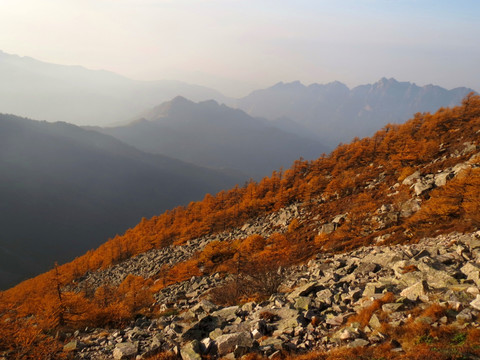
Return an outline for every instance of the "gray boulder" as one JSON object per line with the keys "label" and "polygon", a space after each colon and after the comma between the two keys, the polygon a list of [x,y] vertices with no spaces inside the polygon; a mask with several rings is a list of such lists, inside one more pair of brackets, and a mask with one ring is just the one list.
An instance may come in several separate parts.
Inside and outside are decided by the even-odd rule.
{"label": "gray boulder", "polygon": [[480,268],[470,263],[466,263],[460,270],[462,273],[466,275],[468,279],[474,281],[477,286],[480,286]]}
{"label": "gray boulder", "polygon": [[216,329],[222,327],[223,321],[219,317],[213,316],[208,315],[192,325],[192,326],[183,333],[182,338],[185,340],[200,340],[209,336],[210,333]]}
{"label": "gray boulder", "polygon": [[253,341],[249,332],[242,332],[238,333],[227,334],[219,336],[216,340],[218,355],[222,356],[227,354],[233,352],[236,346],[241,346],[250,347],[253,345]]}
{"label": "gray boulder", "polygon": [[314,292],[322,287],[321,285],[316,282],[312,282],[298,287],[290,293],[287,297],[288,299],[292,301],[296,301],[297,298],[301,296],[306,296]]}
{"label": "gray boulder", "polygon": [[199,341],[195,340],[191,341],[193,342],[188,343],[181,348],[180,353],[183,360],[200,360],[202,359],[200,353],[201,349],[201,345]]}
{"label": "gray boulder", "polygon": [[404,289],[400,294],[400,295],[405,297],[410,300],[415,301],[416,301],[420,298],[421,300],[426,298],[427,291],[427,286],[425,282],[426,281],[420,281],[409,287]]}
{"label": "gray boulder", "polygon": [[130,359],[136,356],[138,352],[138,343],[126,342],[125,343],[121,343],[117,344],[113,352],[113,358],[116,359]]}
{"label": "gray boulder", "polygon": [[471,303],[470,301],[470,305],[474,308],[478,310],[480,310],[480,295],[477,295],[475,301],[474,299]]}

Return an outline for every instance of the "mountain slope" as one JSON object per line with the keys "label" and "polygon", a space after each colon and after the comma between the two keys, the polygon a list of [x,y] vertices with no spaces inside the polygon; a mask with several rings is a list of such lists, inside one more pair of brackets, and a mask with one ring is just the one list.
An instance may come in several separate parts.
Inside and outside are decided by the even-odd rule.
{"label": "mountain slope", "polygon": [[370,137],[337,147],[331,154],[312,161],[296,161],[292,168],[256,183],[251,182],[141,221],[138,225],[72,262],[27,281],[1,294],[0,313],[4,325],[1,329],[0,348],[6,354],[18,354],[26,349],[19,334],[29,335],[29,354],[57,354],[62,344],[51,336],[53,329],[87,329],[65,339],[66,349],[87,358],[119,356],[123,351],[150,357],[155,351],[179,350],[183,359],[239,355],[250,351],[267,357],[286,346],[292,353],[322,349],[322,354],[311,354],[308,358],[339,359],[335,348],[348,344],[343,357],[390,358],[423,358],[450,359],[454,356],[478,354],[480,296],[479,292],[480,160],[480,96],[469,95],[457,107],[440,110],[434,114],[418,114],[403,125],[389,125]]}
{"label": "mountain slope", "polygon": [[121,127],[107,127],[99,130],[144,151],[166,155],[203,166],[218,168],[229,168],[248,174],[248,176],[260,178],[283,166],[290,166],[293,161],[300,157],[314,159],[327,149],[318,142],[279,130],[266,121],[252,118],[240,110],[235,110],[211,100],[199,103],[195,103],[182,97],[177,97],[171,101],[163,104],[144,114],[142,119]]}
{"label": "mountain slope", "polygon": [[90,70],[79,66],[68,66],[46,63],[27,57],[21,57],[0,52],[0,113],[11,113],[38,119],[47,119],[53,121],[64,121],[81,125],[103,125],[130,120],[145,109],[178,95],[186,96],[195,100],[217,99],[222,102],[225,98],[221,94],[214,90],[200,86],[169,80],[145,82],[131,80],[113,73],[105,71]]}
{"label": "mountain slope", "polygon": [[251,94],[237,101],[237,107],[251,115],[274,119],[285,117],[292,119],[308,129],[319,137],[320,141],[327,143],[334,148],[339,142],[348,142],[355,137],[369,136],[379,128],[389,123],[402,123],[418,112],[425,112],[434,111],[441,107],[458,105],[463,97],[473,90],[465,88],[459,88],[447,90],[438,86],[430,85],[420,87],[410,82],[399,82],[394,79],[383,78],[374,84],[362,85],[351,89],[339,82],[333,82],[325,85],[317,84],[305,86],[299,82],[287,83],[279,83],[269,88],[252,92]]}
{"label": "mountain slope", "polygon": [[201,198],[206,193],[231,186],[239,180],[215,172],[161,156],[156,156],[140,152],[111,137],[64,123],[53,123],[39,122],[8,115],[0,115],[0,220],[2,231],[0,238],[0,283],[2,287],[13,284],[23,278],[51,268],[54,261],[64,262],[100,244],[105,238],[113,236],[139,221],[142,216],[151,216],[160,210]]}

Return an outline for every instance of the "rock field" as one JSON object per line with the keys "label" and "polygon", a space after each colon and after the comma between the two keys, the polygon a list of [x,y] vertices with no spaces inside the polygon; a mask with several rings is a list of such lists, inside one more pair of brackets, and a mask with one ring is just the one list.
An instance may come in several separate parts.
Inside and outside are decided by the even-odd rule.
{"label": "rock field", "polygon": [[[165,310],[165,316],[153,319],[139,318],[124,329],[88,329],[76,332],[65,346],[65,351],[71,351],[76,359],[140,359],[159,351],[173,351],[186,360],[201,359],[202,354],[217,357],[238,358],[247,353],[254,352],[273,358],[282,351],[298,353],[316,349],[328,349],[341,346],[358,347],[375,346],[387,341],[396,341],[382,334],[379,317],[374,312],[367,325],[349,321],[349,317],[372,305],[376,299],[383,299],[381,310],[389,325],[400,326],[408,321],[411,309],[415,307],[426,308],[434,303],[449,307],[449,315],[438,320],[421,318],[433,327],[448,325],[462,328],[480,325],[477,318],[480,312],[480,231],[468,234],[453,233],[421,240],[419,244],[365,247],[343,254],[319,254],[306,264],[283,270],[284,279],[278,293],[261,303],[250,302],[238,306],[224,307],[214,304],[209,297],[209,291],[225,281],[217,274],[192,278],[164,289],[155,296],[157,301]],[[176,262],[188,256],[210,240],[203,238],[178,248],[176,252],[156,250],[122,264],[126,271],[143,275],[155,270],[154,259],[160,253],[163,261]],[[298,210],[293,207],[281,215],[272,215],[280,218],[280,228]],[[100,282],[101,277],[114,276],[115,271],[112,267],[103,273],[89,274],[90,278]],[[252,233],[259,233],[253,224],[242,228],[245,236],[251,227]],[[403,352],[401,343],[396,343],[395,351]],[[150,265],[145,267],[147,257]],[[385,297],[386,292],[394,294]],[[240,234],[231,234],[232,238]]]}

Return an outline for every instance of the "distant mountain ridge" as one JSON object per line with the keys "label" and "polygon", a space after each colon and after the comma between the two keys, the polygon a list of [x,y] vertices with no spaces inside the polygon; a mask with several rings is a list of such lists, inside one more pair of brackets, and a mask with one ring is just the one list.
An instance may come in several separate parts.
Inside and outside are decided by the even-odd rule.
{"label": "distant mountain ridge", "polygon": [[458,105],[466,95],[474,90],[463,87],[447,90],[439,86],[429,85],[421,87],[409,82],[400,82],[392,78],[383,78],[373,84],[361,85],[350,89],[345,85],[337,81],[326,84],[313,84],[306,86],[298,81],[289,83],[281,82],[269,88],[255,91],[243,98],[237,101],[236,106],[253,116],[258,116],[273,120],[286,117],[306,128],[321,141],[333,147],[340,142],[348,142],[355,137],[369,136],[376,130],[389,123],[402,123],[418,112],[430,112],[442,107]]}
{"label": "distant mountain ridge", "polygon": [[124,126],[97,129],[146,152],[162,154],[206,167],[233,169],[244,173],[251,177],[262,177],[268,175],[275,169],[290,166],[292,162],[301,157],[308,159],[316,158],[329,149],[319,142],[277,129],[271,122],[249,116],[244,111],[219,104],[212,100],[195,103],[183,97],[177,97],[172,100],[164,103],[143,114],[141,119]]}
{"label": "distant mountain ridge", "polygon": [[206,87],[170,80],[148,81],[140,81],[132,80],[111,72],[102,70],[92,70],[79,66],[70,66],[47,63],[28,57],[23,57],[0,52],[0,113],[10,113],[33,118],[51,121],[64,121],[80,125],[105,125],[133,119],[139,113],[161,102],[172,98],[178,95],[182,95],[197,101],[201,100],[214,99],[224,101],[225,97],[217,91]]}
{"label": "distant mountain ridge", "polygon": [[360,85],[351,89],[339,81],[326,84],[313,84],[306,86],[298,81],[287,83],[281,82],[269,88],[254,91],[241,99],[228,98],[211,88],[171,80],[149,81],[137,81],[103,70],[91,70],[78,66],[69,66],[46,63],[32,58],[8,54],[0,51],[0,112],[13,114],[51,121],[65,121],[79,125],[108,126],[115,124],[127,124],[149,109],[176,96],[182,96],[197,102],[212,99],[220,103],[243,110],[253,117],[268,118],[276,128],[301,136],[306,136],[321,142],[331,150],[340,142],[349,142],[352,138],[372,135],[375,130],[389,123],[402,123],[418,112],[434,111],[440,107],[457,106],[463,97],[474,90],[462,87],[449,90],[433,85],[419,86],[410,82],[400,82],[392,78],[383,78],[373,84]]}
{"label": "distant mountain ridge", "polygon": [[105,239],[123,231],[141,219],[177,205],[200,199],[207,193],[214,193],[246,180],[181,162],[164,156],[143,153],[109,136],[92,131],[87,131],[71,124],[39,122],[14,116],[0,114],[0,206],[0,288],[12,285],[20,280],[51,268],[55,261],[64,262],[100,244]]}

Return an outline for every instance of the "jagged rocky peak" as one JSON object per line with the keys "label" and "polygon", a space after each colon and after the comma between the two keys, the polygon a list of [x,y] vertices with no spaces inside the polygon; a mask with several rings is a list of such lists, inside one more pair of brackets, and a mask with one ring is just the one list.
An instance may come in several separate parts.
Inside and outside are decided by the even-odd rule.
{"label": "jagged rocky peak", "polygon": [[271,89],[276,89],[293,90],[297,90],[302,89],[302,90],[306,88],[306,86],[301,83],[301,82],[297,80],[295,81],[290,82],[284,83],[286,82],[280,82],[271,87],[273,88]]}
{"label": "jagged rocky peak", "polygon": [[399,83],[397,80],[392,77],[393,78],[389,78],[383,77],[381,79],[374,84],[375,85],[379,87],[384,87],[388,85],[394,85]]}

